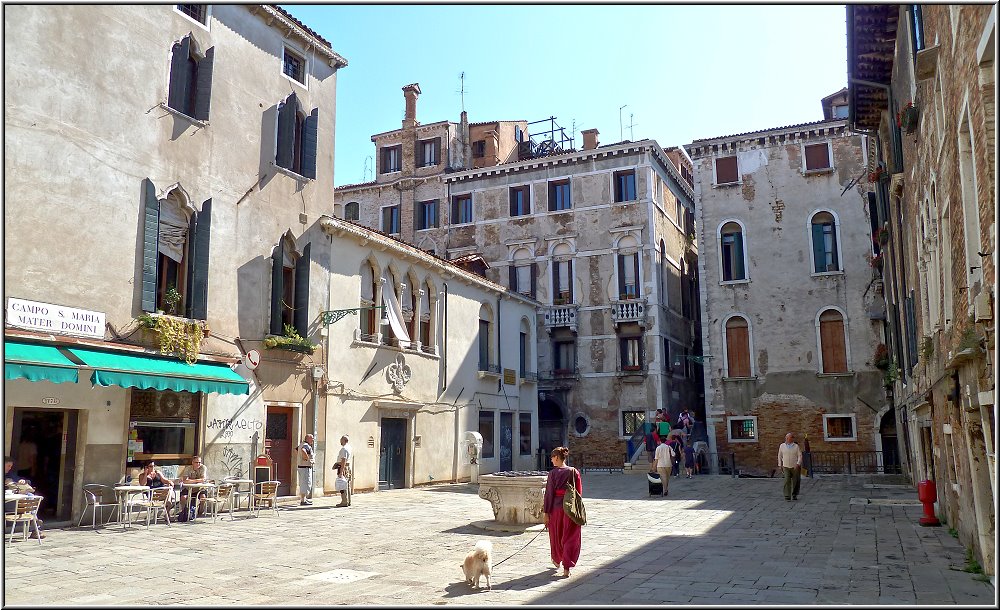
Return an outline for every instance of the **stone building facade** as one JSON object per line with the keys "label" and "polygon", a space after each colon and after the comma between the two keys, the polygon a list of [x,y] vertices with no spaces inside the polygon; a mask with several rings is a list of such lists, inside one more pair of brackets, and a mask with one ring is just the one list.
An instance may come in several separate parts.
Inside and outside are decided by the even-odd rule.
{"label": "stone building facade", "polygon": [[875,190],[871,205],[880,234],[874,250],[886,313],[883,337],[887,355],[887,389],[903,441],[906,471],[914,485],[926,479],[936,483],[938,517],[957,530],[960,540],[971,548],[986,572],[995,578],[996,427],[995,380],[995,300],[996,238],[995,215],[995,91],[996,5],[852,5],[847,7],[850,120],[854,131],[871,134],[868,177]]}
{"label": "stone building facade", "polygon": [[[322,347],[313,355],[263,348],[267,334],[283,335],[286,322],[314,344],[321,343],[316,319],[329,301],[328,282],[321,281],[327,253],[307,244],[323,234],[315,221],[329,208],[332,174],[337,70],[347,64],[328,42],[286,12],[270,5],[16,6],[5,12],[5,287],[5,443],[21,470],[36,481],[53,522],[77,518],[85,503],[83,483],[113,484],[151,458],[171,471],[201,453],[212,479],[248,474],[255,455],[270,452],[284,495],[294,486],[293,449],[324,407],[313,369],[326,361]],[[254,347],[263,355],[255,372],[237,364]],[[161,339],[172,337],[180,343],[161,352]],[[94,61],[94,41],[100,41],[101,61]],[[59,316],[78,320],[65,326]]]}
{"label": "stone building facade", "polygon": [[[475,467],[480,473],[531,469],[537,444],[537,381],[525,372],[536,371],[535,301],[403,242],[348,221],[326,216],[320,222],[329,239],[323,246],[330,254],[330,310],[341,312],[328,318],[329,379],[326,383],[329,409],[323,437],[335,440],[348,433],[354,452],[355,487],[359,490],[390,489],[440,482],[468,480],[474,474],[469,452],[474,431],[482,434],[482,449]],[[379,322],[379,307],[393,299],[400,303],[402,330]],[[332,477],[324,487],[333,491]],[[344,309],[361,309],[349,316]]]}
{"label": "stone building facade", "polygon": [[[777,447],[790,430],[816,454],[815,469],[839,472],[848,470],[841,451],[873,451],[879,444],[879,418],[886,412],[880,374],[869,364],[877,339],[866,307],[872,276],[868,260],[872,236],[866,210],[866,188],[857,181],[865,165],[862,138],[847,132],[846,119],[830,118],[817,122],[694,141],[686,147],[695,163],[702,333],[707,361],[704,371],[709,440],[719,468],[761,474],[775,472]],[[824,99],[824,110],[834,105],[835,95]]]}

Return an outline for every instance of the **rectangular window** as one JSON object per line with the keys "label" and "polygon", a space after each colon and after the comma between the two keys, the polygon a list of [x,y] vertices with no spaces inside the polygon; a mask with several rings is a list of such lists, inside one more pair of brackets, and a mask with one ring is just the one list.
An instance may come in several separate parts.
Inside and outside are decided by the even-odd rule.
{"label": "rectangular window", "polygon": [[643,429],[646,415],[644,411],[621,411],[621,436],[630,436]]}
{"label": "rectangular window", "polygon": [[515,286],[511,286],[513,290],[522,294],[529,295],[533,294],[531,278],[532,265],[523,265],[515,268]]}
{"label": "rectangular window", "polygon": [[572,271],[572,260],[565,260],[563,261],[553,261],[553,305],[560,305],[569,304],[573,302],[573,297],[572,284],[573,280]]}
{"label": "rectangular window", "polygon": [[284,50],[283,65],[283,73],[294,80],[301,83],[305,84],[305,59],[290,50],[286,47]]}
{"label": "rectangular window", "polygon": [[622,370],[627,371],[638,371],[643,368],[642,347],[643,338],[639,336],[633,337],[623,337],[619,338],[621,354]]}
{"label": "rectangular window", "polygon": [[739,179],[737,156],[732,156],[716,158],[716,184],[720,185],[725,184],[737,183]]}
{"label": "rectangular window", "polygon": [[742,243],[742,233],[727,233],[722,235],[722,251],[723,281],[733,281],[746,279],[745,274]]}
{"label": "rectangular window", "polygon": [[638,279],[639,275],[638,264],[638,253],[622,255],[618,255],[619,287],[619,300],[631,299],[639,298],[639,290]]}
{"label": "rectangular window", "polygon": [[400,219],[398,206],[389,206],[382,209],[382,231],[387,234],[396,234],[400,233]]}
{"label": "rectangular window", "polygon": [[531,413],[522,413],[519,413],[519,455],[524,456],[530,456],[532,453],[532,440]]}
{"label": "rectangular window", "polygon": [[474,158],[481,158],[485,156],[485,140],[480,140],[472,143],[472,150]]}
{"label": "rectangular window", "polygon": [[207,18],[207,5],[191,4],[179,4],[175,6],[178,11],[186,15],[192,19],[202,24],[206,24]]}
{"label": "rectangular window", "polygon": [[132,388],[129,409],[129,421],[134,421],[137,438],[143,442],[143,453],[146,459],[155,459],[158,463],[164,461],[172,465],[193,456],[198,445],[200,424],[199,418],[202,394],[167,390],[157,391]]}
{"label": "rectangular window", "polygon": [[549,182],[548,187],[549,200],[548,205],[549,211],[556,211],[567,210],[571,208],[571,201],[570,180],[561,180],[557,181]]}
{"label": "rectangular window", "polygon": [[576,367],[576,347],[574,341],[556,341],[554,347],[554,352],[553,356],[554,364],[554,372],[560,374],[572,373]]}
{"label": "rectangular window", "polygon": [[749,417],[732,417],[728,418],[727,427],[729,442],[757,442],[757,416],[751,416]]}
{"label": "rectangular window", "polygon": [[473,223],[472,194],[468,195],[462,195],[454,197],[452,203],[451,224],[462,224]]}
{"label": "rectangular window", "polygon": [[849,105],[838,105],[833,107],[833,118],[848,118],[849,114]]}
{"label": "rectangular window", "polygon": [[804,145],[805,157],[805,171],[810,171],[827,169],[831,168],[829,151],[829,147],[827,143],[822,143],[818,144]]}
{"label": "rectangular window", "polygon": [[530,214],[530,187],[526,185],[519,187],[514,187],[509,190],[510,202],[510,216],[520,216]]}
{"label": "rectangular window", "polygon": [[485,371],[489,370],[490,358],[489,342],[490,326],[489,322],[485,320],[479,320],[479,334],[478,338],[479,354],[479,371]]}
{"label": "rectangular window", "polygon": [[393,146],[382,148],[382,161],[381,165],[382,169],[381,173],[389,173],[401,171],[401,145],[397,145]]}
{"label": "rectangular window", "polygon": [[435,139],[423,140],[419,142],[418,153],[419,155],[418,166],[425,167],[434,166],[438,164],[438,152],[440,139],[436,138]]}
{"label": "rectangular window", "polygon": [[665,373],[672,370],[672,363],[670,359],[670,341],[667,339],[663,339],[663,354],[662,369]]}
{"label": "rectangular window", "polygon": [[417,204],[417,226],[418,230],[433,228],[438,226],[438,200],[422,201]]}
{"label": "rectangular window", "polygon": [[615,190],[615,202],[635,201],[636,197],[636,183],[634,170],[623,171],[615,172],[614,176]]}
{"label": "rectangular window", "polygon": [[657,176],[655,179],[656,189],[655,193],[656,199],[662,206],[665,203],[663,197],[663,181]]}
{"label": "rectangular window", "polygon": [[519,370],[520,376],[523,380],[525,377],[525,373],[528,372],[527,367],[527,334],[523,332],[519,332]]}
{"label": "rectangular window", "polygon": [[495,411],[480,411],[479,416],[479,432],[483,439],[482,458],[487,459],[495,457],[494,449],[495,427]]}
{"label": "rectangular window", "polygon": [[824,440],[831,441],[852,441],[857,440],[855,429],[854,415],[824,415]]}
{"label": "rectangular window", "polygon": [[685,210],[681,201],[680,198],[675,198],[675,219],[682,232],[686,233],[685,226]]}

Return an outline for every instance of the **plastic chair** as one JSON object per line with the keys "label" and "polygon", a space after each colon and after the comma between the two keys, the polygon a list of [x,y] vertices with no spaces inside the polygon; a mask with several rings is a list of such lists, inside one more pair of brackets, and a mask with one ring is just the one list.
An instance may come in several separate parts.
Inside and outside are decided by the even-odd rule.
{"label": "plastic chair", "polygon": [[[86,504],[79,520],[78,527],[82,526],[86,511],[89,507],[92,511],[92,526],[96,530],[96,521],[99,510],[103,518],[103,509],[110,507],[112,517],[119,506],[112,487],[99,484],[85,484],[83,488]],[[106,521],[102,520],[102,526],[110,522],[110,518]],[[110,498],[115,501],[105,502],[105,498]]]}
{"label": "plastic chair", "polygon": [[232,520],[235,519],[233,515],[234,486],[229,483],[222,483],[217,487],[215,495],[205,499],[207,510],[211,510],[213,519],[215,523],[220,507],[228,507],[228,511]]}
{"label": "plastic chair", "polygon": [[261,490],[253,495],[255,514],[258,517],[262,504],[266,503],[276,516],[278,515],[277,506],[277,493],[280,481],[267,481],[259,483]]}
{"label": "plastic chair", "polygon": [[5,520],[11,523],[11,529],[7,544],[10,545],[13,539],[17,523],[23,523],[23,541],[27,540],[29,526],[33,525],[40,545],[42,537],[38,523],[37,512],[43,498],[40,495],[16,500],[15,512],[5,515]]}

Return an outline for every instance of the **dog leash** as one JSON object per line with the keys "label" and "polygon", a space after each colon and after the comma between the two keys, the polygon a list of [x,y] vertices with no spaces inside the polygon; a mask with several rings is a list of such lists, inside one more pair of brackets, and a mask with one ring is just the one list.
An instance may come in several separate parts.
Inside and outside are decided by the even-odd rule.
{"label": "dog leash", "polygon": [[543,528],[530,540],[522,547],[506,558],[497,563],[493,564],[494,567],[499,565],[511,558],[522,551],[534,541],[540,534],[548,530],[547,528]]}

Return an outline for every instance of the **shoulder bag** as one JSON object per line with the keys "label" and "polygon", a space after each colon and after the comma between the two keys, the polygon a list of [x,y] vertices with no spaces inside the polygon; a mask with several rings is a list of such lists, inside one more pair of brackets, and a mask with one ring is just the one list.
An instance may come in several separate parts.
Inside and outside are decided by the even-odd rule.
{"label": "shoulder bag", "polygon": [[574,468],[574,474],[567,483],[566,491],[563,502],[563,508],[564,512],[571,521],[580,526],[585,525],[587,521],[586,516],[586,512],[582,497],[577,491],[575,486],[576,472]]}

